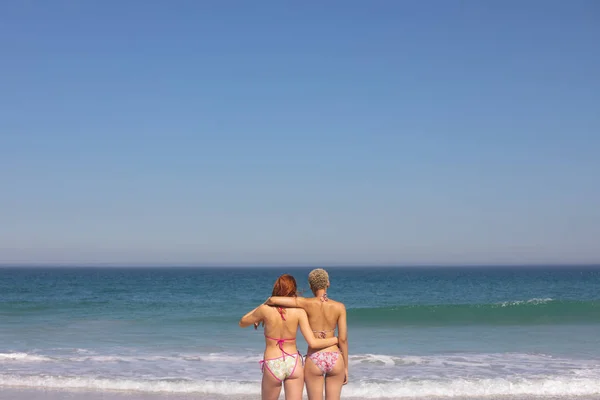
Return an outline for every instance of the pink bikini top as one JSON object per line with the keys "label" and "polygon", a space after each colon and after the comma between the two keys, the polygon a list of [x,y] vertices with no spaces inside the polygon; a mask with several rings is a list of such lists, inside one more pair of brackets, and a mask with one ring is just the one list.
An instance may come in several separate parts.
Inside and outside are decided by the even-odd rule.
{"label": "pink bikini top", "polygon": [[[326,333],[329,332],[335,332],[335,328],[331,330],[319,330],[321,331],[314,330],[311,332],[316,333],[320,334],[317,336],[320,338],[326,338]],[[323,303],[328,301],[329,300],[326,292],[323,295],[319,297],[320,301]]]}
{"label": "pink bikini top", "polygon": [[[285,355],[287,355],[291,356],[292,355],[288,353],[283,350],[283,344],[286,342],[293,342],[297,339],[295,338],[288,339],[280,338],[274,338],[270,337],[265,334],[265,337],[268,339],[273,340],[277,342],[277,345],[280,349],[285,359]],[[281,317],[284,322],[286,320],[284,314],[285,314],[284,310],[280,307],[276,307]]]}

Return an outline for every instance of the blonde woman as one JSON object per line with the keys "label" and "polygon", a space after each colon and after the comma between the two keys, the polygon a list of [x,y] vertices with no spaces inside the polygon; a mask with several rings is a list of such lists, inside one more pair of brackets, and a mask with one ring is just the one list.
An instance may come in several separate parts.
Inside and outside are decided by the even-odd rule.
{"label": "blonde woman", "polygon": [[334,337],[337,327],[339,344],[322,349],[316,349],[309,345],[304,370],[304,378],[309,400],[323,400],[323,389],[325,389],[325,400],[340,400],[342,386],[348,382],[348,348],[346,310],[344,304],[328,298],[327,291],[330,285],[328,273],[323,269],[315,269],[309,273],[308,279],[310,287],[314,295],[312,298],[271,296],[265,304],[286,307],[297,307],[305,310],[314,336],[321,339]]}

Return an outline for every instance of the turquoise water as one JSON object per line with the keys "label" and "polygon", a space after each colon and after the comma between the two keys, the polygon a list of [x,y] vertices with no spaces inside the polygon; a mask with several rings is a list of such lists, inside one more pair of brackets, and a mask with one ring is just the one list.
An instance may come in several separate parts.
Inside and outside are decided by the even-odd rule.
{"label": "turquoise water", "polygon": [[[330,268],[330,297],[347,304],[350,341],[350,384],[344,387],[344,396],[366,398],[445,397],[479,397],[503,395],[542,395],[549,396],[600,395],[600,268],[565,267],[541,268],[372,268]],[[276,278],[283,273],[291,273],[308,296],[307,276],[311,268],[79,268],[0,268],[0,387],[49,387],[165,393],[229,394],[236,397],[259,394],[260,371],[258,365],[264,344],[261,331],[238,328],[237,321],[245,313],[266,299]],[[304,352],[307,344],[299,338],[299,349]]]}

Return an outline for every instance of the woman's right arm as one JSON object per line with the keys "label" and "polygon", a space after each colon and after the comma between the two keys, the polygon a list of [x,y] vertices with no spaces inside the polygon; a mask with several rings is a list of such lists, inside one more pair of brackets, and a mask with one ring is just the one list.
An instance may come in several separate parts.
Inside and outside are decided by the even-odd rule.
{"label": "woman's right arm", "polygon": [[264,320],[263,306],[262,304],[257,307],[242,317],[239,322],[239,326],[243,328],[250,326],[254,324],[256,329],[258,323]]}
{"label": "woman's right arm", "polygon": [[324,339],[320,339],[315,338],[309,323],[307,315],[304,310],[300,310],[299,319],[299,324],[301,332],[310,347],[314,349],[321,349],[332,346],[338,344],[338,337],[333,337]]}
{"label": "woman's right arm", "polygon": [[338,330],[339,346],[341,351],[345,366],[345,377],[344,384],[348,384],[348,342],[347,327],[346,308],[342,303],[340,315],[337,322],[338,326]]}
{"label": "woman's right arm", "polygon": [[272,306],[277,306],[289,308],[304,308],[306,304],[306,298],[302,297],[296,297],[274,296],[270,296],[264,304]]}

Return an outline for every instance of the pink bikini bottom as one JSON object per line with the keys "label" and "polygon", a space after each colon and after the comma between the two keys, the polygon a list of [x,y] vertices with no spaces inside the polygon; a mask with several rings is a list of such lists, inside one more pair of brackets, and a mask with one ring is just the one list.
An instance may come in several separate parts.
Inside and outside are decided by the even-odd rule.
{"label": "pink bikini bottom", "polygon": [[340,355],[340,352],[318,352],[312,354],[308,356],[319,369],[325,374],[331,371],[334,367]]}

